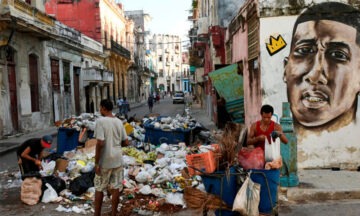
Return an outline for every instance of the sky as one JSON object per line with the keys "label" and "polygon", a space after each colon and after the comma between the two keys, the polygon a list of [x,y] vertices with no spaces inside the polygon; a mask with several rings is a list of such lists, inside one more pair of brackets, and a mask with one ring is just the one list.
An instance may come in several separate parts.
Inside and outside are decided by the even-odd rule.
{"label": "sky", "polygon": [[191,4],[192,0],[116,0],[122,4],[125,11],[134,10],[142,10],[146,13],[150,15],[152,19],[149,24],[149,28],[152,34],[162,34],[179,35],[183,40],[188,39],[186,35],[187,35],[191,25],[191,22],[187,20],[190,15]]}

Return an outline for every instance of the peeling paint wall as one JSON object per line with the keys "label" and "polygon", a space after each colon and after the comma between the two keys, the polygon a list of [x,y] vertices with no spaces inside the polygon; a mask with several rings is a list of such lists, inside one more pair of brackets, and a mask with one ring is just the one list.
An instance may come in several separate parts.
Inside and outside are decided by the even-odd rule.
{"label": "peeling paint wall", "polygon": [[[299,84],[299,89],[302,87],[299,82],[305,82],[306,78],[296,83],[290,82],[294,75],[288,72],[285,80],[284,75],[285,68],[284,61],[285,57],[290,57],[290,48],[292,37],[293,26],[301,10],[313,2],[319,3],[328,1],[260,1],[260,51],[261,73],[263,97],[263,104],[268,103],[274,106],[276,112],[281,116],[282,112],[282,102],[288,102],[288,94],[294,95],[291,86]],[[356,168],[360,163],[360,146],[356,132],[360,130],[360,114],[358,110],[350,123],[348,118],[340,120],[336,119],[318,126],[307,126],[299,121],[295,121],[295,130],[298,141],[298,168],[312,168],[319,167],[323,168],[336,167],[352,169]],[[328,111],[325,109],[317,114],[320,101],[331,100],[326,97],[335,97],[336,86],[343,84],[342,80],[347,76],[339,77],[338,73],[334,75],[329,71],[341,68],[358,60],[356,45],[352,45],[349,49],[353,58],[333,61],[332,66],[323,69],[327,74],[324,79],[328,81],[322,83],[323,87],[318,87],[317,90],[310,90],[318,93],[310,93],[309,98],[314,98],[314,100],[307,102],[300,102],[299,105],[292,103],[293,111],[303,103],[316,104],[301,115],[309,116],[313,113],[313,120],[317,119],[319,115],[323,115]],[[311,66],[302,59],[306,56],[310,57],[306,50],[298,50],[297,57],[289,60],[292,67],[298,67],[298,69],[309,67]],[[314,30],[309,26],[301,29],[308,31],[307,36],[311,39],[311,34]],[[332,48],[339,50],[335,53],[346,55],[347,51],[344,49]],[[352,81],[360,79],[356,75],[352,75],[348,85],[345,86],[351,85]],[[334,52],[330,50],[325,58],[328,63],[323,63],[329,65],[330,53]],[[336,111],[332,110],[322,118],[327,118],[332,115]],[[347,31],[346,26],[340,27],[338,26],[331,29],[343,29],[340,31]],[[357,92],[355,97],[357,102],[357,111],[359,108],[359,97]],[[344,44],[348,38],[344,37],[339,41]],[[359,1],[336,1],[339,2],[350,2],[359,4]],[[352,73],[344,69],[343,74]],[[321,51],[315,49],[313,55]],[[359,70],[359,68],[353,68],[349,71]],[[328,49],[326,43],[324,43],[324,49]],[[325,23],[321,29],[326,28]],[[351,87],[357,88],[358,84]],[[334,55],[338,58],[342,55]],[[330,101],[336,104],[338,101]],[[303,48],[307,49],[306,43]],[[334,35],[330,38],[337,38]],[[302,62],[302,66],[297,65]],[[327,90],[320,90],[326,88]],[[321,91],[326,93],[319,93]],[[344,99],[339,98],[340,101]]]}

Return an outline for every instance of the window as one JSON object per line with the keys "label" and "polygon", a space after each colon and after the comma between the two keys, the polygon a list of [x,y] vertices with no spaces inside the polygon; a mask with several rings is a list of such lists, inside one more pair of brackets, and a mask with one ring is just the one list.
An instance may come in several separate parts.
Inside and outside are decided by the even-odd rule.
{"label": "window", "polygon": [[164,74],[163,69],[160,69],[159,72],[159,77],[164,77]]}
{"label": "window", "polygon": [[30,54],[29,57],[29,71],[30,79],[29,81],[31,97],[31,108],[32,112],[36,112],[40,111],[39,106],[39,90],[38,71],[38,60],[36,55],[32,54]]}
{"label": "window", "polygon": [[65,92],[69,92],[71,91],[70,87],[71,85],[70,70],[70,66],[69,62],[63,62],[63,76],[64,88]]}
{"label": "window", "polygon": [[159,62],[162,62],[162,56],[159,56]]}
{"label": "window", "polygon": [[60,90],[60,86],[59,69],[59,61],[54,59],[51,59],[51,78],[53,91],[59,92]]}

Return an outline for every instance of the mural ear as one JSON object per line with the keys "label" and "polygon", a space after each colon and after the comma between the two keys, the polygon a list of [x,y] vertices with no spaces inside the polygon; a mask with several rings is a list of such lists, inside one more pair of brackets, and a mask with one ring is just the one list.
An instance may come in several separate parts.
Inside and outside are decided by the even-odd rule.
{"label": "mural ear", "polygon": [[283,61],[284,67],[287,65],[289,58],[287,57],[285,57]]}
{"label": "mural ear", "polygon": [[287,57],[285,57],[283,61],[284,66],[284,70],[283,79],[284,83],[286,83],[286,67],[288,63],[289,58]]}

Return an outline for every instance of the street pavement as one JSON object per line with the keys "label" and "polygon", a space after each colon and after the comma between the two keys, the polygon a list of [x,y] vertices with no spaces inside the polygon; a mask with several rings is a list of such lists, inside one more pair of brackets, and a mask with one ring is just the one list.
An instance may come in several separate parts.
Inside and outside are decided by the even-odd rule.
{"label": "street pavement", "polygon": [[[334,200],[355,199],[360,199],[360,172],[355,170],[353,171],[345,170],[333,171],[329,169],[312,169],[310,170],[298,170],[298,175],[300,183],[298,187],[281,187],[279,192],[280,212],[281,212],[281,204],[289,205],[293,203],[300,203],[305,200],[308,201]],[[15,150],[21,143],[30,138],[37,137],[41,137],[46,134],[57,135],[57,127],[50,127],[46,129],[24,134],[19,134],[19,135],[0,140],[0,157],[7,152]],[[191,109],[191,114],[197,121],[201,123],[207,128],[211,130],[216,129],[216,127],[207,114],[205,110],[201,108],[199,104],[193,103]],[[135,104],[131,104],[132,109],[141,106],[146,106],[146,103],[139,103]]]}

